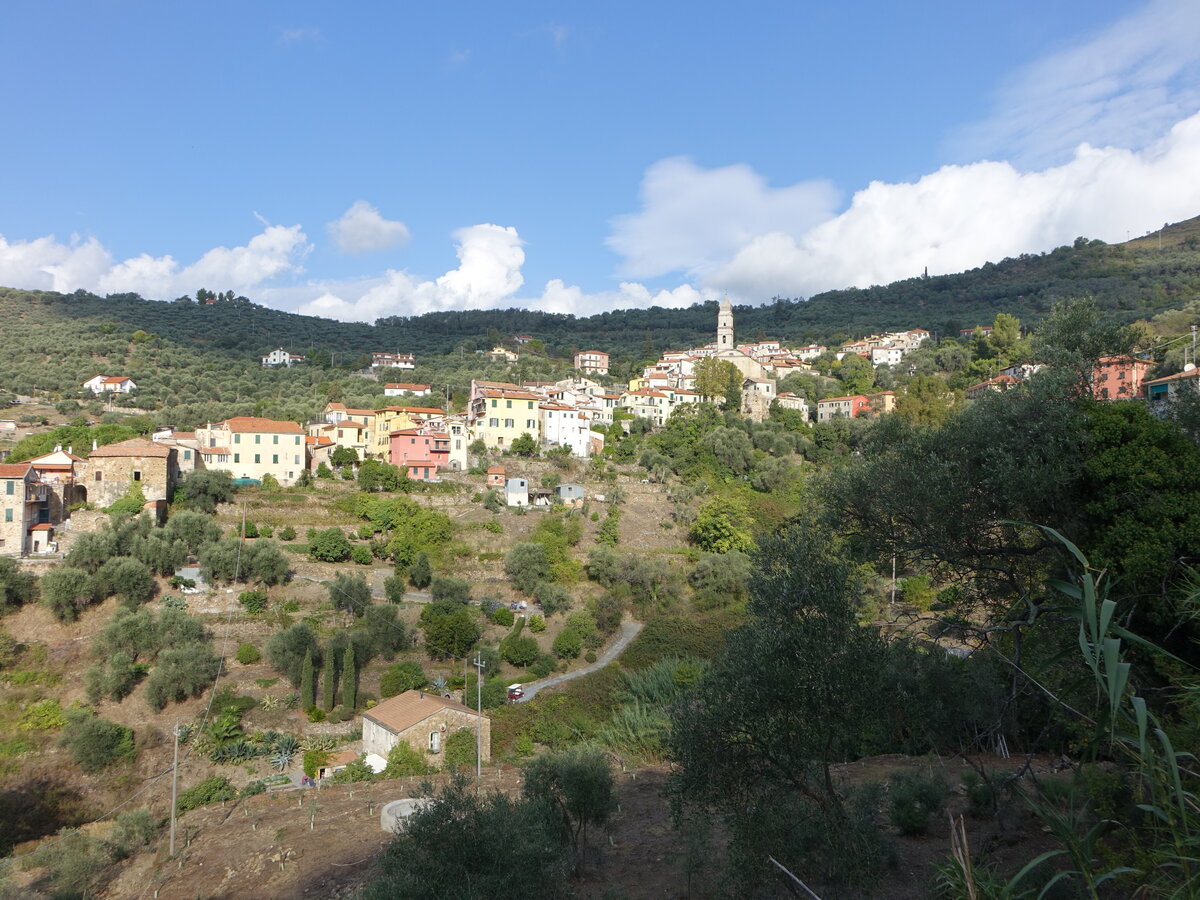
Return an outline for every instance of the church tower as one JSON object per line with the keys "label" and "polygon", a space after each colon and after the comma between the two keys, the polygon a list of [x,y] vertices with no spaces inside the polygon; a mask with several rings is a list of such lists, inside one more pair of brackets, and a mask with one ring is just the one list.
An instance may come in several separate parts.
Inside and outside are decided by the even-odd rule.
{"label": "church tower", "polygon": [[727,297],[723,297],[719,305],[717,332],[717,350],[728,350],[734,348],[734,328],[732,307]]}

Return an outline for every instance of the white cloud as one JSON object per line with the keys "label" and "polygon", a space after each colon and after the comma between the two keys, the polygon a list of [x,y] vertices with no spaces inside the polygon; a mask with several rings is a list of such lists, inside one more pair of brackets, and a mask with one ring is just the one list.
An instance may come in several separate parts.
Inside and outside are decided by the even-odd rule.
{"label": "white cloud", "polygon": [[346,253],[359,254],[387,249],[407,242],[411,234],[404,222],[384,219],[376,207],[364,200],[358,200],[342,216],[327,225],[327,231],[337,247]]}
{"label": "white cloud", "polygon": [[1007,158],[1020,166],[1041,167],[1066,161],[1080,143],[1140,148],[1161,136],[1171,124],[1200,109],[1200,4],[1192,0],[1155,0],[1087,40],[1064,49],[1017,71],[998,92],[994,112],[982,121],[962,129],[951,141],[951,154],[958,159]]}
{"label": "white cloud", "polygon": [[1199,113],[1175,125],[1165,137],[1141,151],[1080,145],[1070,163],[1024,174],[1008,163],[987,162],[945,167],[912,183],[873,183],[854,195],[848,210],[798,237],[780,230],[755,236],[704,281],[707,288],[727,290],[737,297],[760,302],[774,295],[800,296],[835,287],[872,285],[921,274],[927,265],[931,274],[954,272],[1022,253],[1046,250],[1083,236],[1116,242],[1169,222],[1188,218],[1200,211],[1200,117]]}
{"label": "white cloud", "polygon": [[[388,270],[382,278],[350,280],[313,286],[319,293],[316,298],[299,304],[297,312],[350,321],[369,321],[393,315],[418,315],[426,312],[450,309],[477,309],[510,306],[541,309],[549,312],[585,314],[607,309],[653,306],[687,307],[703,298],[690,284],[654,293],[636,282],[622,282],[617,290],[589,293],[560,279],[549,279],[540,294],[522,295],[524,280],[521,270],[526,260],[522,242],[515,228],[483,223],[456,231],[458,267],[435,279],[420,279],[404,271]],[[279,305],[292,305],[305,288],[273,289],[271,299]]]}
{"label": "white cloud", "polygon": [[777,231],[798,237],[834,213],[839,197],[830,182],[808,181],[782,188],[770,188],[759,174],[745,164],[705,170],[686,157],[671,157],[653,164],[646,172],[641,185],[642,210],[615,218],[607,245],[624,257],[618,270],[621,275],[641,278],[657,276],[676,271],[702,277],[720,260],[728,258],[756,236]]}
{"label": "white cloud", "polygon": [[170,299],[201,287],[250,293],[282,274],[303,272],[299,262],[309,248],[300,226],[269,226],[243,246],[213,248],[192,264],[183,267],[171,256],[154,257],[144,254],[113,264],[111,255],[96,238],[61,243],[52,236],[10,243],[0,237],[0,284],[29,288],[69,292],[82,288],[103,293],[135,292],[152,299]]}

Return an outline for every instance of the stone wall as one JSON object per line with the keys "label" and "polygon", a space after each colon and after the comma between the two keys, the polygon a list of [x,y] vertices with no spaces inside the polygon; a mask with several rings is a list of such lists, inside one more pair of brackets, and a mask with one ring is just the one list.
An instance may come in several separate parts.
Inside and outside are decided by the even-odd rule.
{"label": "stone wall", "polygon": [[[376,754],[386,759],[393,746],[400,741],[404,741],[420,754],[426,755],[430,748],[430,735],[436,731],[440,736],[440,748],[438,754],[430,754],[440,767],[447,737],[464,727],[474,733],[477,716],[450,708],[445,708],[397,735],[379,726],[367,718],[363,717],[363,752]],[[485,763],[491,760],[490,718],[484,716],[482,722],[482,758]]]}
{"label": "stone wall", "polygon": [[134,480],[135,472],[139,475],[143,493],[147,500],[167,500],[172,486],[172,469],[168,458],[123,456],[119,457],[99,457],[87,460],[82,466],[79,481],[88,491],[87,500],[98,507],[108,507],[123,497]]}

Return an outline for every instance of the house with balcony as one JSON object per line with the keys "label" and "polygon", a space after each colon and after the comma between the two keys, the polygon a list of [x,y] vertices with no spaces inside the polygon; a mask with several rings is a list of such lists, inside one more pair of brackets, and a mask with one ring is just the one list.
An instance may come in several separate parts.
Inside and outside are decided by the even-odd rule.
{"label": "house with balcony", "polygon": [[1111,356],[1100,358],[1093,372],[1091,387],[1093,397],[1098,400],[1116,400],[1140,398],[1144,396],[1142,386],[1146,373],[1155,365],[1152,361],[1130,356]]}
{"label": "house with balcony", "polygon": [[607,375],[609,370],[609,354],[603,351],[595,350],[583,350],[574,355],[574,367],[585,374]]}
{"label": "house with balcony", "polygon": [[53,534],[49,518],[49,488],[38,480],[37,474],[30,461],[13,464],[0,464],[0,555],[21,557],[47,551]]}
{"label": "house with balcony", "polygon": [[818,401],[817,408],[817,423],[828,422],[836,418],[852,418],[868,414],[870,410],[870,402],[865,395],[852,395],[848,396],[832,397]]}

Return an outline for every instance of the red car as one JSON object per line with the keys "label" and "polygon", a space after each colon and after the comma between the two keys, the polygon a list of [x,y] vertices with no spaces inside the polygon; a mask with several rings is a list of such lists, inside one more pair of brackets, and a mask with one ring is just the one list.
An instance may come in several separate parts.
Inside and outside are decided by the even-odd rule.
{"label": "red car", "polygon": [[517,701],[524,697],[524,691],[521,684],[515,684],[509,686],[507,689],[507,698],[510,703],[516,702]]}

